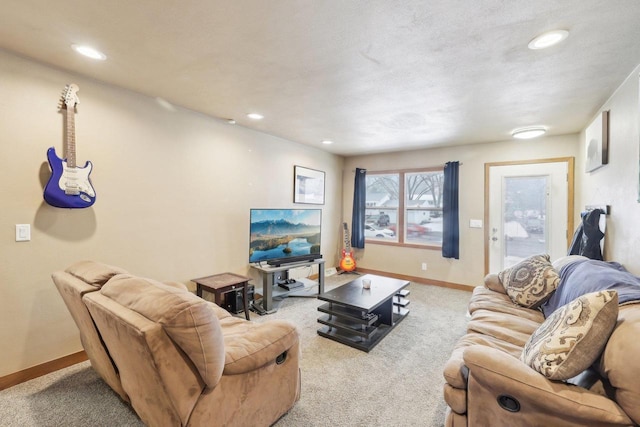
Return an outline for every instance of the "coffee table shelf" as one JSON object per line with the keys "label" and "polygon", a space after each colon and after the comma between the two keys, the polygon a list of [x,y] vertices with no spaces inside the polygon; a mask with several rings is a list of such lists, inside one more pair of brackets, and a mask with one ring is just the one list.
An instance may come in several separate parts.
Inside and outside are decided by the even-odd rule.
{"label": "coffee table shelf", "polygon": [[387,325],[379,325],[367,338],[360,336],[353,331],[341,330],[333,327],[325,326],[318,329],[318,334],[322,336],[363,351],[368,352],[384,338],[392,329],[392,327]]}
{"label": "coffee table shelf", "polygon": [[349,334],[357,335],[357,336],[365,338],[369,338],[377,329],[376,327],[369,326],[355,322],[337,318],[332,315],[325,315],[317,319],[318,323],[320,323],[329,326],[329,327],[338,329]]}
{"label": "coffee table shelf", "polygon": [[335,315],[359,324],[369,326],[378,320],[378,316],[373,313],[360,312],[341,306],[330,303],[326,303],[318,307],[318,311],[326,313],[330,315]]}
{"label": "coffee table shelf", "polygon": [[410,290],[408,289],[403,289],[397,293],[396,292],[396,296],[405,297],[406,297],[410,294]]}
{"label": "coffee table shelf", "polygon": [[411,301],[406,298],[402,297],[398,295],[394,296],[393,302],[395,306],[406,307],[410,302]]}
{"label": "coffee table shelf", "polygon": [[[318,318],[318,323],[325,325],[316,331],[319,335],[358,349],[367,352],[377,345],[393,328],[409,314],[407,307],[410,301],[406,297],[410,294],[406,288],[410,282],[374,275],[366,275],[334,289],[318,295],[318,299],[328,302],[318,307],[318,311],[328,314]],[[371,279],[371,289],[362,289],[362,279]]]}

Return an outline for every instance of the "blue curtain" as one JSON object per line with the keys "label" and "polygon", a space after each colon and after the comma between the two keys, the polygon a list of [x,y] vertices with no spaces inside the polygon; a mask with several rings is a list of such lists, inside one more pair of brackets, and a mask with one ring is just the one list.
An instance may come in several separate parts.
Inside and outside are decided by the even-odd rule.
{"label": "blue curtain", "polygon": [[351,246],[355,248],[364,248],[365,242],[364,230],[365,220],[366,198],[366,169],[356,168],[355,176],[353,205],[351,239]]}
{"label": "blue curtain", "polygon": [[458,174],[459,166],[459,162],[446,162],[444,170],[443,201],[443,233],[442,256],[446,258],[452,258],[459,259],[459,204],[458,200],[459,194],[459,179]]}

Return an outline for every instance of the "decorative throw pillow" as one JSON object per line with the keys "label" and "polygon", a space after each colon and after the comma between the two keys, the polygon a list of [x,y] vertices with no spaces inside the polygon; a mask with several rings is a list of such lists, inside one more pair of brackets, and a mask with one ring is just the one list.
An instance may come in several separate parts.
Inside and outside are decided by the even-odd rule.
{"label": "decorative throw pillow", "polygon": [[536,308],[542,304],[551,296],[558,286],[560,279],[559,275],[552,265],[548,254],[542,254],[529,257],[523,260],[514,266],[499,273],[499,277],[505,289],[508,296],[516,303],[526,308]]}
{"label": "decorative throw pillow", "polygon": [[560,308],[547,318],[531,336],[525,346],[520,359],[530,367],[552,380],[566,380],[579,374],[590,366],[601,354],[617,322],[618,310],[618,300],[617,291],[607,290],[587,294],[580,297]]}

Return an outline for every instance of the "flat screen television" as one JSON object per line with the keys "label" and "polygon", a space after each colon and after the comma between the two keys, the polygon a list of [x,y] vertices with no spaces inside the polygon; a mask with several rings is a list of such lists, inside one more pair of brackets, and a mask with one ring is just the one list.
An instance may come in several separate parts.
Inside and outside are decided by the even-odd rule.
{"label": "flat screen television", "polygon": [[321,223],[322,209],[250,209],[250,240],[249,263],[258,263],[265,262],[270,265],[279,266],[283,264],[307,261],[322,258],[320,251],[321,243]]}

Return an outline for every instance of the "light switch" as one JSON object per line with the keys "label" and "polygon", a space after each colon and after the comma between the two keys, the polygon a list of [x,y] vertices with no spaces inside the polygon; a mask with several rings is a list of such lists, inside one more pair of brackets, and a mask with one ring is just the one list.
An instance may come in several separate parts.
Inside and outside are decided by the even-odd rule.
{"label": "light switch", "polygon": [[483,226],[483,221],[479,219],[470,219],[469,227],[472,228],[482,228]]}
{"label": "light switch", "polygon": [[17,242],[22,241],[30,241],[31,237],[30,228],[30,224],[16,224],[16,240]]}

